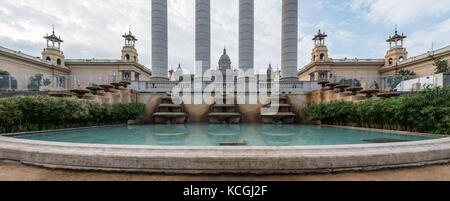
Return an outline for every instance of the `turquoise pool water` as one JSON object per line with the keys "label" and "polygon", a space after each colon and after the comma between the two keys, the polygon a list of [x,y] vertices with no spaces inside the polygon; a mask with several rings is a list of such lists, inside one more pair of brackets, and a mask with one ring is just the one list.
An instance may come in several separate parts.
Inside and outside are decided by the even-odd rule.
{"label": "turquoise pool water", "polygon": [[290,146],[313,145],[366,144],[411,141],[428,140],[434,138],[421,136],[405,135],[399,135],[386,133],[339,128],[298,125],[271,125],[253,124],[231,125],[186,124],[182,125],[148,125],[111,127],[59,132],[53,132],[27,135],[15,136],[15,138],[48,141],[78,143],[101,144],[147,145],[182,146],[219,146],[225,143],[244,142],[246,146]]}

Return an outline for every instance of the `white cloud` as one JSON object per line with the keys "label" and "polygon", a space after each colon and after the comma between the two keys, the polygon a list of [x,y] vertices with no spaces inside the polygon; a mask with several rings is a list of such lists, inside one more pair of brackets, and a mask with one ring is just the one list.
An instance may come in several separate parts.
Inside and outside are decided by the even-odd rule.
{"label": "white cloud", "polygon": [[[65,42],[62,47],[67,58],[120,58],[123,41],[121,36],[131,24],[133,33],[138,37],[137,48],[140,55],[140,62],[151,68],[151,5],[149,0],[40,0],[24,0],[18,1],[0,0],[0,45],[27,53],[34,56],[39,56],[45,44],[43,36],[51,31],[51,25],[55,24],[57,34],[61,36]],[[351,0],[350,7],[371,21],[383,23],[406,23],[429,16],[438,16],[448,14],[450,7],[450,1],[446,0],[397,0],[393,1],[383,0]],[[281,0],[255,0],[255,64],[256,72],[264,72],[270,62],[274,68],[281,65]],[[193,73],[194,55],[195,50],[194,43],[194,0],[168,0],[169,24],[169,67],[176,68],[179,61],[185,69]],[[235,68],[238,64],[238,0],[212,0],[212,50],[211,59],[212,67],[217,67],[217,62],[222,52],[223,46],[226,46]],[[349,45],[358,45],[358,40],[351,41],[355,34],[351,31],[342,28],[340,24],[345,20],[328,19],[319,21],[306,21],[300,16],[299,23],[299,67],[309,63],[311,51],[313,47],[312,36],[319,27],[330,35],[328,43],[331,52],[336,51],[338,55],[357,54],[354,49],[343,50],[338,42],[347,41]],[[438,25],[411,34],[407,42],[411,47],[409,52],[414,53],[417,49],[430,47],[433,40],[438,44],[449,44],[449,24],[448,20]],[[329,9],[331,17],[334,11],[326,1],[300,1],[298,5],[302,8],[310,6],[315,9]],[[305,16],[315,20],[314,16]],[[305,31],[314,29],[313,33]]]}
{"label": "white cloud", "polygon": [[446,0],[427,0],[429,1],[421,0],[352,0],[350,6],[354,11],[363,12],[363,16],[367,19],[373,22],[392,24],[403,24],[410,23],[422,18],[427,17],[434,16],[434,17],[446,14],[450,11],[450,1]]}
{"label": "white cloud", "polygon": [[433,42],[435,49],[444,47],[450,44],[450,29],[450,18],[444,21],[435,25],[431,26],[427,29],[417,31],[413,33],[405,40],[407,49],[409,52],[409,56],[414,56],[425,53],[427,51],[431,50],[432,44]]}

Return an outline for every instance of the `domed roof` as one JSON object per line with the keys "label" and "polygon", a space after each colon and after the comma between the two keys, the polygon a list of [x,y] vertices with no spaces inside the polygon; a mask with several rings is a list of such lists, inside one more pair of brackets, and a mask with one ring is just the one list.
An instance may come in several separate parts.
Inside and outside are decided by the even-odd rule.
{"label": "domed roof", "polygon": [[229,56],[227,55],[226,50],[227,49],[224,49],[223,54],[220,58],[219,61],[219,69],[231,69],[231,60]]}

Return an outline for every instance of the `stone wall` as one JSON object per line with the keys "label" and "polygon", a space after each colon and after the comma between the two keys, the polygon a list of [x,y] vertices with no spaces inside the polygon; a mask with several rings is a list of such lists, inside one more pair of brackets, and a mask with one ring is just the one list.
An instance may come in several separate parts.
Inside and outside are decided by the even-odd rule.
{"label": "stone wall", "polygon": [[137,101],[137,91],[130,89],[120,89],[118,90],[112,89],[111,92],[100,93],[99,95],[95,95],[89,94],[86,95],[81,99],[93,101],[104,104],[117,104],[124,103],[122,104],[132,103],[136,103]]}
{"label": "stone wall", "polygon": [[[328,103],[341,100],[346,101],[350,101],[356,103],[367,99],[364,94],[351,95],[351,92],[340,92],[336,90],[320,89],[312,91],[311,97],[311,101],[308,105],[314,104],[327,103]],[[373,97],[373,99],[378,99],[377,97]]]}
{"label": "stone wall", "polygon": [[[210,111],[210,108],[213,101],[211,100],[205,100],[200,104],[195,104],[193,100],[193,94],[191,97],[187,96],[182,96],[183,101],[185,110],[188,114],[190,122],[197,123],[207,123],[207,116]],[[239,110],[242,115],[242,123],[256,123],[260,121],[261,108],[265,105],[269,103],[269,97],[262,96],[259,100],[257,104],[238,104]],[[137,96],[137,102],[146,104],[146,123],[151,123],[152,121],[151,115],[155,112],[161,100],[165,95],[160,93],[139,93]],[[288,95],[289,100],[292,105],[292,109],[295,114],[300,118],[298,119],[303,119],[302,110],[310,104],[311,100],[311,95],[308,93],[299,93],[297,94],[292,94]],[[244,101],[244,96],[236,96],[235,100],[237,104],[249,99],[247,94]]]}

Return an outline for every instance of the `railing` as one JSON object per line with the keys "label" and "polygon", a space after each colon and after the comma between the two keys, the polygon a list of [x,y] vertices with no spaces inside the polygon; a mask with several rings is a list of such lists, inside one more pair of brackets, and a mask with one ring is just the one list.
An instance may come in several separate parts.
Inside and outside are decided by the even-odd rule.
{"label": "railing", "polygon": [[399,75],[393,76],[334,76],[330,78],[324,78],[316,80],[318,81],[327,81],[331,83],[335,83],[348,85],[351,87],[361,87],[365,89],[378,89],[381,91],[399,91],[403,92],[418,91],[423,89],[426,85],[433,86],[445,86],[446,80],[450,80],[450,75],[442,74],[436,75],[430,75],[419,78],[415,76],[403,76]]}
{"label": "railing", "polygon": [[32,75],[34,76],[26,75],[16,75],[12,76],[0,75],[0,90],[15,91],[68,91],[74,89],[83,89],[89,86],[94,86],[110,84],[110,83],[122,81],[122,78],[118,76],[70,76],[48,75],[39,75]]}
{"label": "railing", "polygon": [[333,62],[385,62],[385,60],[383,59],[360,59],[354,58],[356,59],[329,59]]}
{"label": "railing", "polygon": [[399,65],[411,62],[422,59],[426,58],[430,56],[442,53],[449,51],[450,51],[450,45],[443,48],[433,51],[428,52],[414,57],[411,57],[403,61],[397,63],[399,64]]}
{"label": "railing", "polygon": [[5,52],[11,54],[13,54],[17,56],[29,59],[46,64],[51,65],[52,65],[52,62],[40,59],[39,57],[34,57],[23,53],[19,51],[16,51],[6,48],[0,46],[0,51]]}
{"label": "railing", "polygon": [[274,91],[287,93],[304,92],[310,92],[321,87],[315,82],[302,82],[297,80],[279,81],[269,81],[265,80],[250,82],[249,81],[243,82],[222,82],[218,81],[214,82],[209,81],[203,82],[196,82],[194,78],[193,80],[180,82],[168,81],[136,81],[131,84],[129,88],[144,92],[168,92],[173,91],[189,93],[191,92],[220,91],[234,93],[246,93],[265,92],[270,93]]}
{"label": "railing", "polygon": [[[207,89],[220,90],[232,92],[267,92],[278,91],[283,93],[308,92],[320,88],[317,80],[310,82],[299,81],[295,79],[291,80],[271,81],[264,79],[262,80],[255,80],[255,82],[224,82],[195,82],[195,80],[188,80],[180,82],[172,82],[167,80],[151,81],[133,81],[129,88],[144,92],[169,92],[174,89],[179,91],[190,92],[201,92]],[[122,77],[116,76],[60,76],[54,75],[14,76],[0,75],[0,90],[15,91],[68,91],[74,89],[83,89],[89,86],[95,86],[108,84],[122,81]],[[336,76],[320,79],[320,81],[325,81],[353,86],[359,86],[366,89],[379,89],[382,91],[413,91],[423,89],[425,85],[436,86],[443,86],[450,81],[450,74],[439,74],[421,77],[405,76]]]}
{"label": "railing", "polygon": [[109,63],[120,62],[120,60],[114,59],[98,59],[92,58],[94,59],[67,59],[64,61],[69,62],[90,62],[105,63]]}

